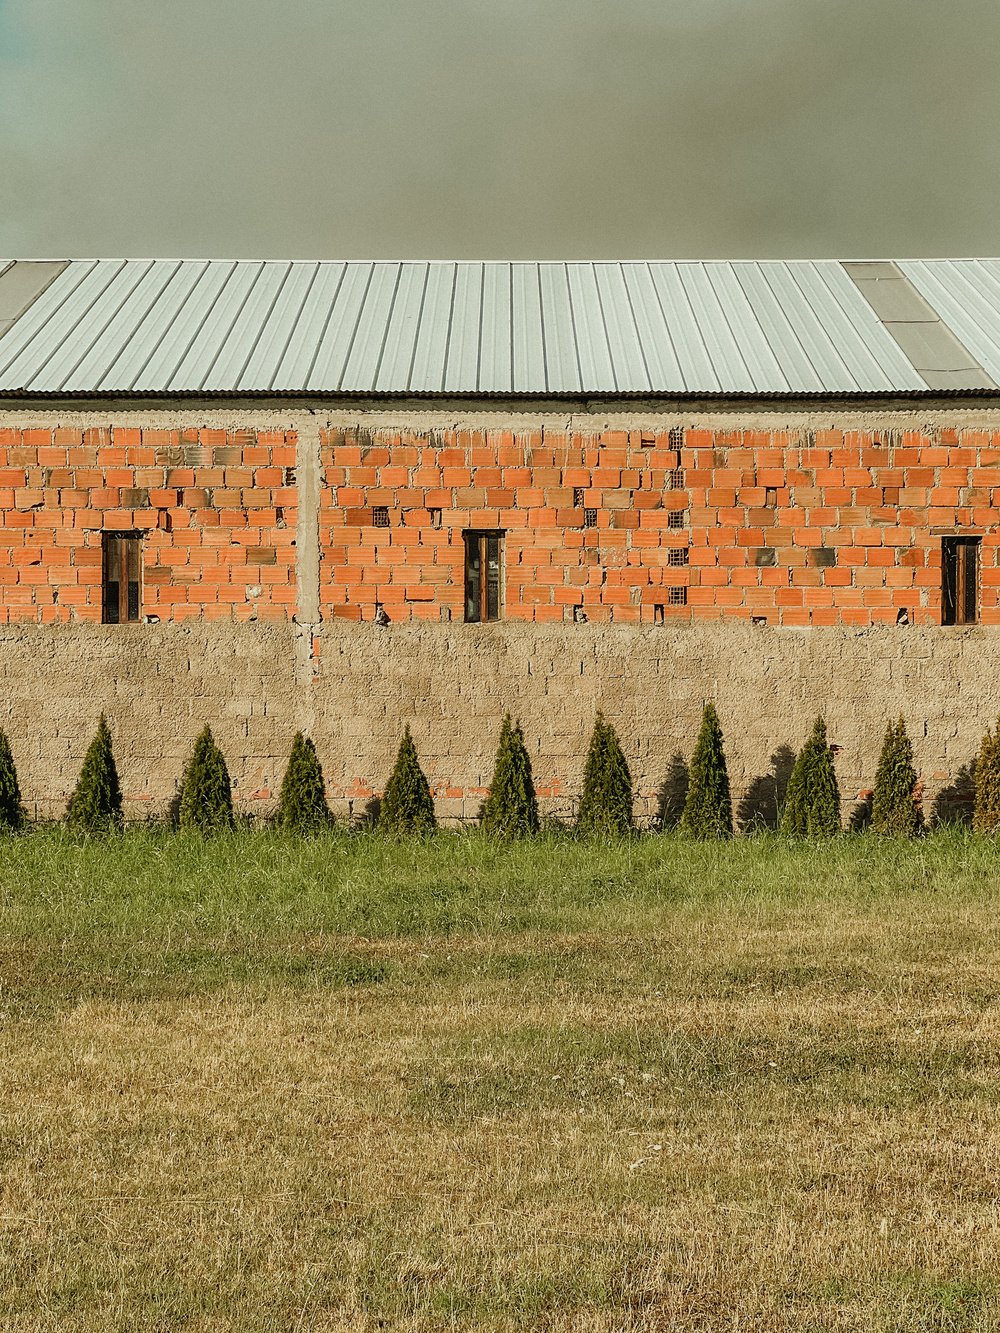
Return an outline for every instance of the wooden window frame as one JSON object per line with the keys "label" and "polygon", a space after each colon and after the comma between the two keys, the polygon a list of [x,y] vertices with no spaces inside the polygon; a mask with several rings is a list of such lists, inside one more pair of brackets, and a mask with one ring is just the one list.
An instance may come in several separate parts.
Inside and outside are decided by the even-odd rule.
{"label": "wooden window frame", "polygon": [[134,531],[102,532],[102,624],[140,623],[142,619],[143,590],[142,585],[142,533]]}
{"label": "wooden window frame", "polygon": [[[502,620],[504,605],[504,544],[505,530],[467,530],[462,533],[465,552],[465,593],[464,602],[466,623],[490,623]],[[490,542],[497,542],[495,550],[496,560],[495,579],[491,577],[490,557]],[[491,599],[491,584],[494,584],[495,597]]]}
{"label": "wooden window frame", "polygon": [[978,536],[942,537],[942,625],[971,626],[979,622],[980,550],[982,538]]}

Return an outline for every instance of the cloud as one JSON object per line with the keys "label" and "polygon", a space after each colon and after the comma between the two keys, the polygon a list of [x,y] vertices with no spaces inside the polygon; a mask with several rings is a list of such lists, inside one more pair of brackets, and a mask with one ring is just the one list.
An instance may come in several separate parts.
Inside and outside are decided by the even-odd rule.
{"label": "cloud", "polygon": [[959,0],[947,7],[919,0],[408,0],[288,0],[281,6],[236,0],[0,0],[0,254],[148,254],[316,257],[649,257],[992,253],[999,190],[998,74],[988,56],[1000,35],[1000,10],[985,0]]}

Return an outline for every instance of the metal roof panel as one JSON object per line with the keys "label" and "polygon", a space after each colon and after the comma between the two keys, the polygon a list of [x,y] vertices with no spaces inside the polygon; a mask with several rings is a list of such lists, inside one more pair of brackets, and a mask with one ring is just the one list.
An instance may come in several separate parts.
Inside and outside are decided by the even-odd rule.
{"label": "metal roof panel", "polygon": [[452,321],[457,266],[452,263],[429,263],[421,317],[418,326],[411,373],[408,386],[412,392],[440,392],[443,388]]}
{"label": "metal roof panel", "polygon": [[277,294],[262,324],[253,347],[249,352],[238,376],[236,387],[245,391],[268,391],[288,349],[303,310],[309,298],[319,270],[318,263],[291,263]]}
{"label": "metal roof panel", "polygon": [[[893,393],[928,389],[912,359],[932,360],[932,350],[896,327],[899,318],[916,328],[924,300],[940,318],[940,337],[957,338],[990,377],[1000,384],[1000,260],[756,263],[369,263],[157,260],[73,261],[0,261],[0,391],[52,393],[258,393],[659,394]],[[951,354],[934,362],[935,384],[975,387]],[[921,294],[899,305],[899,293],[874,280],[883,272],[887,279],[904,274]],[[23,266],[28,297],[22,302],[10,280]]]}

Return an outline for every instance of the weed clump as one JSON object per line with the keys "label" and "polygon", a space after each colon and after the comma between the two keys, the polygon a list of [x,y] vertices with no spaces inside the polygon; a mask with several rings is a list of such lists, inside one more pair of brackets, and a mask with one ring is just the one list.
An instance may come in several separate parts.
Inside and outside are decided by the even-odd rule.
{"label": "weed clump", "polygon": [[690,767],[689,788],[680,823],[681,830],[698,838],[718,838],[732,835],[732,805],[720,723],[714,705],[710,702],[705,705],[701,725]]}
{"label": "weed clump", "polygon": [[197,738],[184,778],[178,810],[178,823],[181,828],[193,828],[205,833],[231,829],[233,825],[233,813],[231,783],[224,757],[215,742],[208,725]]}
{"label": "weed clump", "polygon": [[1000,825],[1000,720],[998,720],[995,735],[988,726],[982,741],[975,771],[975,800],[973,822],[973,830],[982,833],[995,833]]}
{"label": "weed clump", "polygon": [[632,787],[630,771],[615,730],[599,710],[595,721],[585,765],[583,789],[576,824],[577,831],[586,835],[621,836],[630,832],[633,826],[632,803]]}
{"label": "weed clump", "polygon": [[105,716],[102,712],[96,734],[87,751],[79,779],[68,805],[67,820],[70,827],[79,833],[96,834],[118,832],[123,824],[121,791],[112,748],[112,740]]}
{"label": "weed clump", "polygon": [[325,786],[321,767],[312,740],[299,731],[294,737],[290,756],[281,787],[276,826],[285,831],[306,834],[327,827],[332,821],[325,797]]}
{"label": "weed clump", "polygon": [[873,796],[871,828],[882,835],[906,837],[914,836],[922,826],[923,818],[915,793],[917,774],[913,765],[913,749],[905,728],[904,720],[901,715],[896,724],[888,723],[877,771]]}
{"label": "weed clump", "polygon": [[503,719],[493,777],[483,811],[482,826],[484,832],[499,839],[510,839],[538,834],[539,828],[539,817],[530,761],[520,724],[512,725],[510,714]]}
{"label": "weed clump", "polygon": [[437,827],[433,801],[427,780],[420,766],[415,746],[407,724],[398,750],[396,762],[381,801],[378,826],[383,832],[399,836],[432,833]]}
{"label": "weed clump", "polygon": [[820,715],[815,722],[812,734],[800,751],[787,786],[785,805],[781,826],[782,832],[805,837],[834,837],[840,830],[840,795],[823,719]]}
{"label": "weed clump", "polygon": [[4,732],[0,730],[0,830],[11,831],[19,831],[25,825],[26,817],[21,801],[21,795],[14,763],[8,740]]}

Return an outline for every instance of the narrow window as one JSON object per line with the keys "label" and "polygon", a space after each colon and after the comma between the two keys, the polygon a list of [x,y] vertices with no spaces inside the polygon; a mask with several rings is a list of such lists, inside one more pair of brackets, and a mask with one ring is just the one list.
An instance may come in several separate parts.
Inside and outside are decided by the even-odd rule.
{"label": "narrow window", "polygon": [[765,490],[765,507],[777,507],[777,488],[768,486]]}
{"label": "narrow window", "polygon": [[668,550],[668,566],[687,566],[689,563],[689,548],[685,547],[675,547]]}
{"label": "narrow window", "polygon": [[942,623],[946,625],[965,625],[977,623],[978,617],[978,574],[980,538],[942,538],[942,576],[943,582]]}
{"label": "narrow window", "polygon": [[668,440],[670,448],[677,450],[681,449],[684,444],[684,429],[679,427],[670,428]]}
{"label": "narrow window", "polygon": [[575,487],[573,490],[573,504],[574,508],[582,508],[584,504],[584,487]]}
{"label": "narrow window", "polygon": [[685,510],[668,511],[668,527],[672,529],[684,528],[685,519]]}
{"label": "narrow window", "polygon": [[686,586],[674,586],[668,588],[668,604],[672,606],[679,605],[683,606],[687,604],[688,590]]}
{"label": "narrow window", "polygon": [[670,471],[669,477],[671,490],[680,490],[684,489],[684,470],[681,468],[675,468]]}
{"label": "narrow window", "polygon": [[141,538],[133,534],[104,533],[102,538],[103,554],[103,622],[109,624],[136,622],[140,619]]}
{"label": "narrow window", "polygon": [[466,621],[474,623],[499,620],[501,613],[501,586],[502,532],[465,532],[465,552]]}
{"label": "narrow window", "polygon": [[585,510],[585,527],[592,528],[597,526],[597,508],[589,508]]}
{"label": "narrow window", "polygon": [[372,511],[373,515],[373,526],[377,528],[388,528],[390,525],[388,507],[379,506],[375,506]]}
{"label": "narrow window", "polygon": [[654,624],[662,624],[664,620],[664,604],[660,603],[661,604],[654,604]]}
{"label": "narrow window", "polygon": [[431,508],[429,511],[431,528],[440,529],[442,525],[442,510],[439,508]]}

